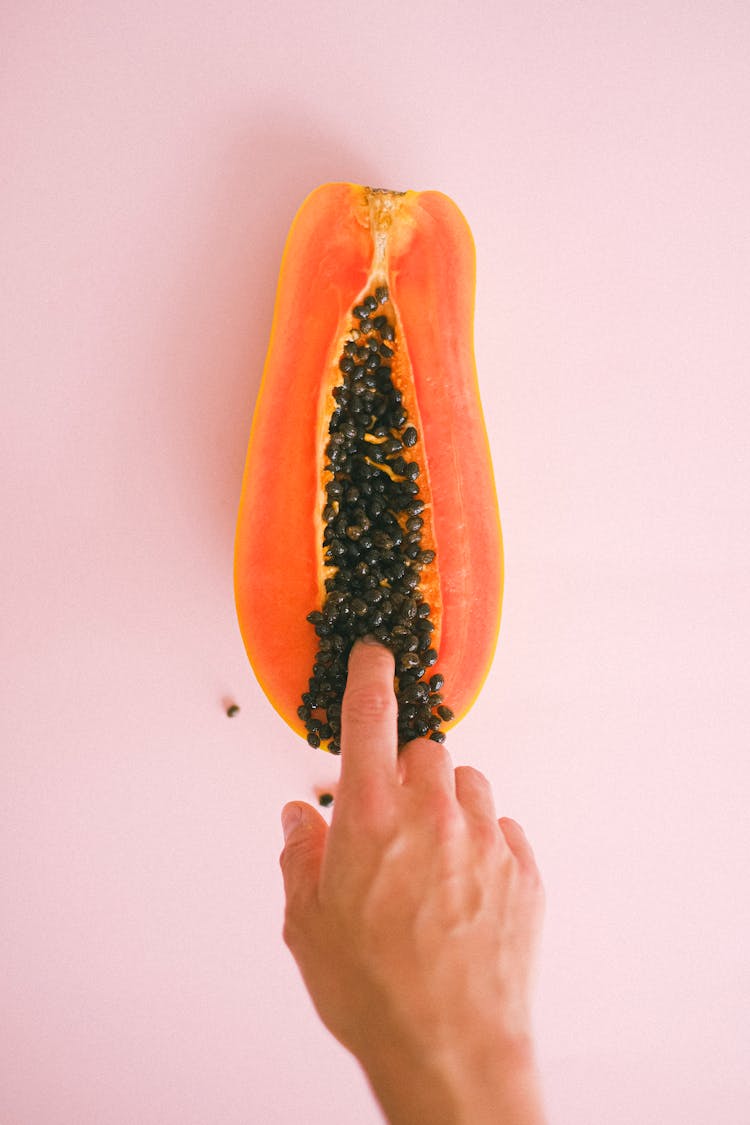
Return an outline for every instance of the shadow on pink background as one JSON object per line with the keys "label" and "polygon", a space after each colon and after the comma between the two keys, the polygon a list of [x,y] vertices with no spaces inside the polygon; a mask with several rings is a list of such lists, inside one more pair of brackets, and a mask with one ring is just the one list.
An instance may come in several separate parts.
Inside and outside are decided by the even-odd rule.
{"label": "shadow on pink background", "polygon": [[[160,186],[189,214],[190,234],[177,249],[181,271],[171,267],[163,320],[153,323],[153,338],[144,342],[164,362],[157,384],[150,370],[141,372],[148,394],[159,398],[153,422],[161,440],[160,461],[185,487],[182,503],[192,508],[201,537],[215,544],[221,583],[226,581],[226,538],[233,536],[239,490],[253,408],[266,351],[281,255],[291,219],[311,186],[324,181],[334,167],[358,168],[362,181],[376,179],[375,170],[346,143],[331,136],[310,117],[309,109],[289,107],[267,108],[260,116],[249,105],[245,121],[221,122],[211,136],[212,159],[202,169],[198,182],[185,182],[185,169],[174,168],[171,181]],[[143,243],[128,280],[136,292],[141,279],[134,275],[145,257],[163,261],[163,199],[144,223]]]}
{"label": "shadow on pink background", "polygon": [[506,541],[506,589],[499,652],[479,703],[449,739],[453,756],[488,773],[501,811],[525,825],[543,874],[549,899],[537,1004],[538,1041],[550,1118],[557,1125],[734,1124],[748,1120],[748,995],[747,640],[750,621],[748,219],[748,13],[741,5],[669,5],[383,6],[353,15],[351,6],[136,6],[30,3],[5,9],[0,94],[3,433],[0,496],[4,516],[0,810],[0,1121],[9,1125],[205,1125],[378,1122],[381,1117],[355,1064],[319,1024],[281,939],[280,806],[334,784],[338,764],[287,732],[258,689],[244,655],[232,603],[232,539],[247,437],[268,335],[281,250],[294,211],[312,186],[330,179],[448,191],[474,228],[478,254],[476,348]]}

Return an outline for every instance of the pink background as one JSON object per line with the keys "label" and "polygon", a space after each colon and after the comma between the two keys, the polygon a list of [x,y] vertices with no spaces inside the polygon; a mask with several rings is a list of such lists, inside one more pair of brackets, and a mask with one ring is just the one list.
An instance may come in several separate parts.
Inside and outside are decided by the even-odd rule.
{"label": "pink background", "polygon": [[[44,3],[18,0],[2,8],[0,98],[3,595],[0,988],[0,1120],[7,1125],[223,1125],[381,1121],[358,1067],[319,1024],[281,939],[280,805],[333,783],[338,763],[289,734],[256,687],[236,628],[232,592],[233,530],[250,418],[266,345],[282,244],[295,209],[309,189],[328,179],[447,191],[465,211],[478,243],[476,347],[503,518],[507,579],[499,653],[479,704],[449,740],[455,761],[476,763],[493,781],[500,811],[526,826],[547,884],[548,906],[536,1014],[549,1116],[556,1125],[749,1123],[748,756],[750,245],[750,10],[746,3],[569,3],[351,4]],[[242,706],[232,721],[223,712],[229,698]]]}

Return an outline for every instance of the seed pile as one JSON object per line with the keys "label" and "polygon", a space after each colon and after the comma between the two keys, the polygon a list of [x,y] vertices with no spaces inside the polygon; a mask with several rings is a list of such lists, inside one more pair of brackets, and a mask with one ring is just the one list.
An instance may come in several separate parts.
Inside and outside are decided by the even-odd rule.
{"label": "seed pile", "polygon": [[357,638],[370,633],[395,655],[399,745],[422,735],[442,743],[446,737],[440,726],[454,717],[441,696],[443,675],[427,673],[439,657],[430,640],[434,625],[420,589],[420,571],[434,562],[435,552],[421,549],[424,504],[417,482],[420,472],[419,464],[403,455],[419,442],[417,429],[410,423],[399,392],[393,385],[391,363],[398,345],[386,287],[379,287],[352,310],[356,322],[338,362],[343,381],[332,390],[335,406],[328,426],[326,503],[322,513],[324,561],[332,569],[325,581],[324,605],[307,615],[320,641],[309,684],[297,713],[308,731],[307,742],[314,748],[325,742],[332,753],[340,753],[341,704],[350,649]]}

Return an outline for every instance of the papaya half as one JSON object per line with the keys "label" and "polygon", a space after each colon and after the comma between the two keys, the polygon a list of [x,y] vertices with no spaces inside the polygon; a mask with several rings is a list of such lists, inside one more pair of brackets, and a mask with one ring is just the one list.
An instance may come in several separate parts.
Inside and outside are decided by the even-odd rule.
{"label": "papaya half", "polygon": [[491,664],[499,631],[503,576],[503,550],[492,465],[479,394],[473,350],[475,256],[471,231],[457,206],[441,192],[389,191],[333,182],[311,192],[295,216],[284,250],[268,353],[256,404],[242,487],[235,543],[235,598],[241,634],[258,681],[281,717],[311,745],[339,753],[341,704],[349,650],[357,637],[371,633],[395,655],[400,745],[420,735],[444,742],[444,731],[464,715],[475,700]]}

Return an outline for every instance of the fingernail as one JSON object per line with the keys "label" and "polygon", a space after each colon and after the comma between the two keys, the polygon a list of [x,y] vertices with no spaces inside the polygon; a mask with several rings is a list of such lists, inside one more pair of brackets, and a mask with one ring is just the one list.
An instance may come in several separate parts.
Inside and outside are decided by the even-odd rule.
{"label": "fingernail", "polygon": [[301,808],[297,805],[288,805],[283,808],[281,815],[283,833],[285,842],[300,822],[302,818]]}

